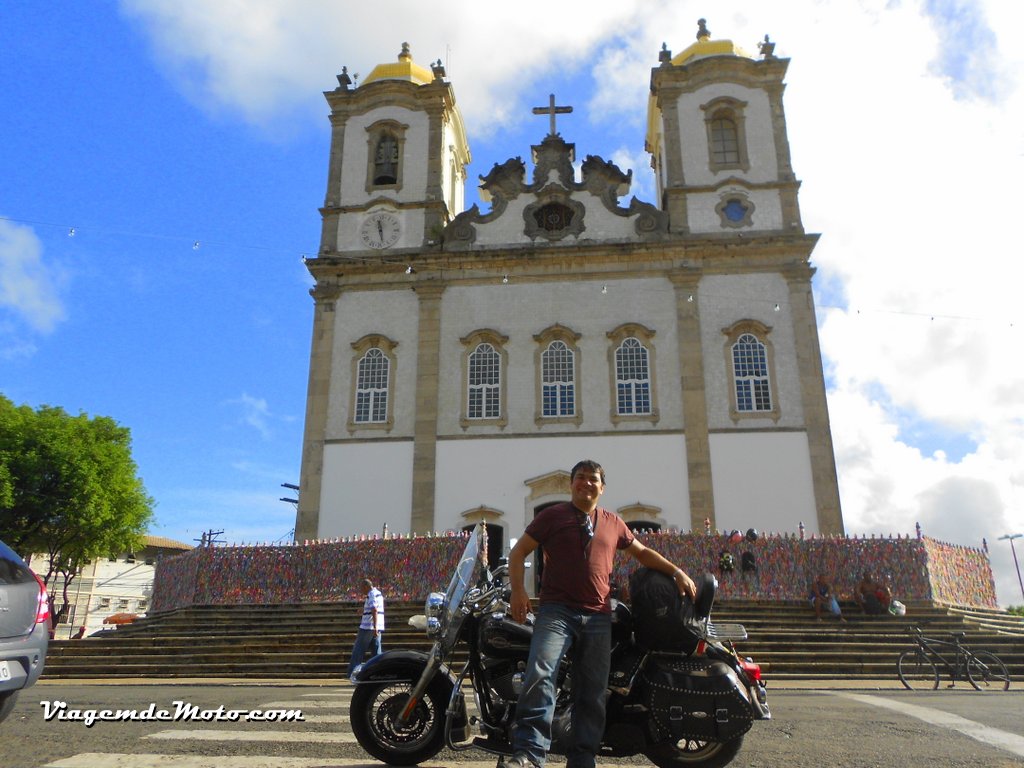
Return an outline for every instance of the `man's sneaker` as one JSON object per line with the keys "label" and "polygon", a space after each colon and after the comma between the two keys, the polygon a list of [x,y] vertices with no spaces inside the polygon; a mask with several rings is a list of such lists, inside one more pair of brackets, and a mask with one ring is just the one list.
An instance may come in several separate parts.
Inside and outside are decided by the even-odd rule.
{"label": "man's sneaker", "polygon": [[536,763],[532,762],[525,754],[517,754],[512,757],[505,760],[504,764],[505,768],[539,768]]}

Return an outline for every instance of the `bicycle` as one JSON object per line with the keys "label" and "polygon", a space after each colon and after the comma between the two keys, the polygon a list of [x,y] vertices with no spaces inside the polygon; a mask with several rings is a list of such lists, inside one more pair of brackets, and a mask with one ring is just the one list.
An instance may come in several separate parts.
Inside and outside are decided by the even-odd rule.
{"label": "bicycle", "polygon": [[964,644],[965,632],[950,633],[952,640],[948,641],[924,635],[919,627],[909,626],[906,631],[913,636],[916,646],[901,652],[897,662],[897,669],[900,682],[908,689],[938,689],[939,671],[936,661],[942,664],[950,676],[952,688],[958,679],[966,679],[973,688],[980,691],[1008,689],[1010,685],[1010,678],[1005,664],[994,654],[988,651],[972,651]]}

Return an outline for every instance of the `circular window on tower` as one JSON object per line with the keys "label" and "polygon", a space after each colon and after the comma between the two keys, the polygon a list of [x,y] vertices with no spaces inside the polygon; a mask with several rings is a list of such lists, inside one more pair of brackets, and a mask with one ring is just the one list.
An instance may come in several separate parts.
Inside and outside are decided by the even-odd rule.
{"label": "circular window on tower", "polygon": [[732,194],[723,198],[716,207],[716,211],[719,215],[723,226],[732,228],[752,226],[753,203],[748,200],[745,195]]}
{"label": "circular window on tower", "polygon": [[525,232],[531,239],[542,238],[552,241],[559,240],[570,235],[578,236],[585,228],[583,221],[585,209],[580,202],[569,199],[547,199],[528,205],[523,212]]}

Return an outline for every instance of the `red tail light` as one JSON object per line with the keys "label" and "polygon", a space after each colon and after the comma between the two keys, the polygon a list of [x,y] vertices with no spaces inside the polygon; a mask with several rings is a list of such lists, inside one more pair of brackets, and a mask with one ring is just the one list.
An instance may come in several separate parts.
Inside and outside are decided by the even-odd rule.
{"label": "red tail light", "polygon": [[50,616],[50,608],[47,590],[44,582],[37,574],[32,573],[38,583],[40,588],[37,611],[35,622],[36,624],[47,622]]}
{"label": "red tail light", "polygon": [[758,682],[761,678],[761,670],[758,664],[748,660],[741,660],[740,665],[746,673],[749,679],[753,682]]}

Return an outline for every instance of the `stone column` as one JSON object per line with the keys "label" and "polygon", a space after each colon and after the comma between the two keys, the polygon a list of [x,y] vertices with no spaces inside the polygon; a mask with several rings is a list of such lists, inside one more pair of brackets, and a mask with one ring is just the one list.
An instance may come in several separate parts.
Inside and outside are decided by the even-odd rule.
{"label": "stone column", "polygon": [[322,484],[324,444],[326,437],[334,340],[336,302],[341,294],[341,286],[319,283],[310,291],[315,303],[303,444],[299,484],[300,488],[294,536],[297,542],[318,538]]}
{"label": "stone column", "polygon": [[438,411],[438,383],[440,344],[441,298],[446,286],[442,284],[422,284],[415,287],[419,300],[419,310],[413,458],[413,473],[410,528],[411,532],[423,533],[434,529],[434,515]]}
{"label": "stone column", "polygon": [[844,530],[824,379],[811,283],[814,268],[802,262],[794,265],[783,272],[788,284],[803,405],[819,531],[824,534],[843,534]]}
{"label": "stone column", "polygon": [[688,219],[688,195],[683,167],[683,154],[679,110],[680,89],[662,87],[659,94],[664,130],[662,138],[663,148],[663,161],[665,168],[665,198],[661,203],[669,214],[669,228],[672,233],[685,234],[689,232]]}
{"label": "stone column", "polygon": [[338,243],[338,231],[341,218],[337,209],[341,204],[343,198],[342,183],[342,166],[347,116],[335,112],[331,117],[331,139],[327,186],[322,217],[320,253],[337,251]]}
{"label": "stone column", "polygon": [[690,508],[690,526],[692,531],[704,531],[704,519],[710,519],[712,528],[716,527],[710,451],[698,297],[699,273],[681,271],[669,275],[675,289],[677,309],[677,327],[681,376],[681,388]]}

